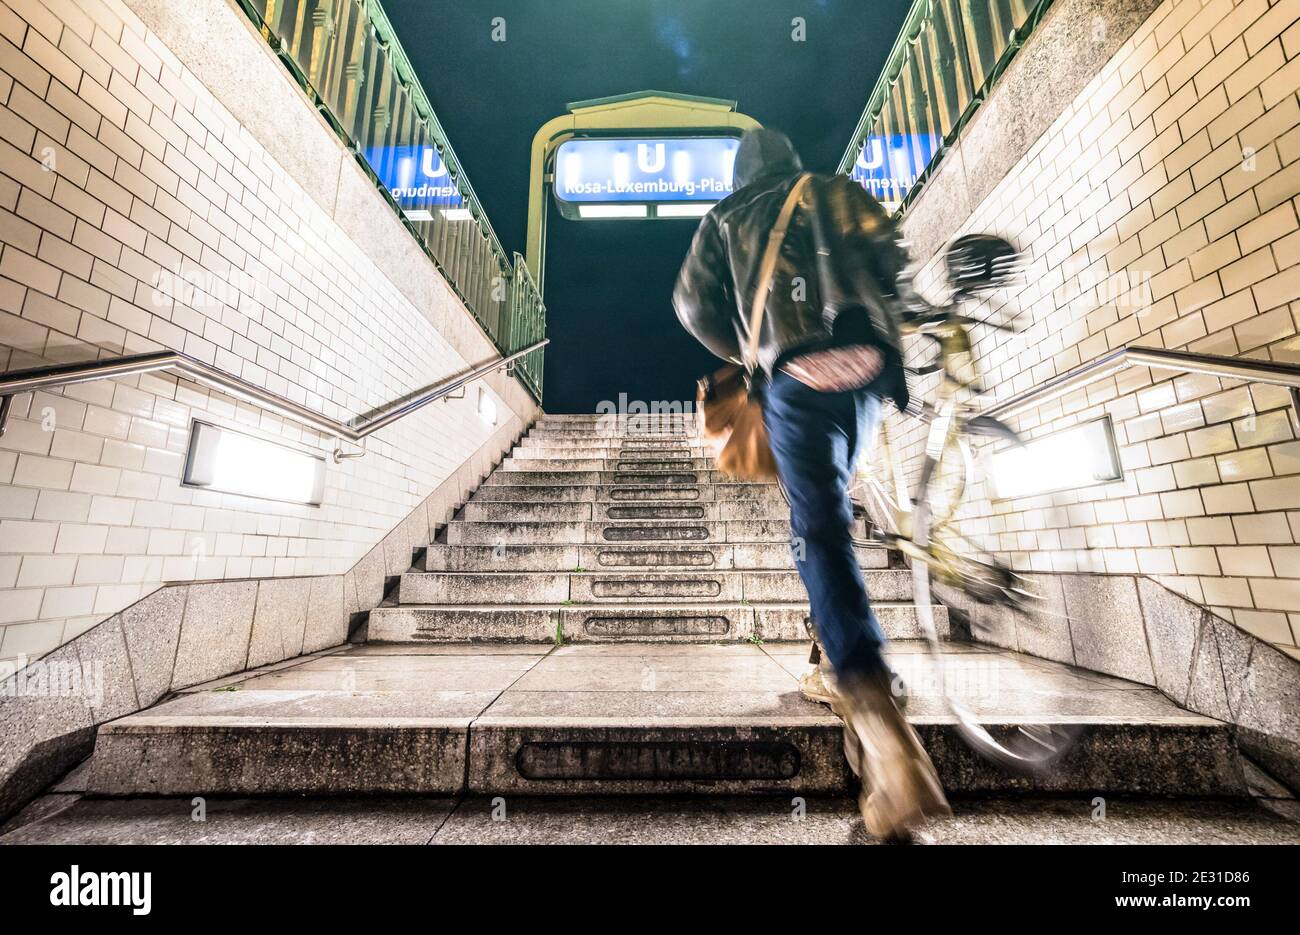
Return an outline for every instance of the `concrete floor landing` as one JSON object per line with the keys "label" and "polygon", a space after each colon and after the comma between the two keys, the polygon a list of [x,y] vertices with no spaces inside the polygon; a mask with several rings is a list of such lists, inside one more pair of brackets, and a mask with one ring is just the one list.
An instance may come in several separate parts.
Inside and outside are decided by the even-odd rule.
{"label": "concrete floor landing", "polygon": [[[842,755],[841,724],[827,709],[800,697],[796,677],[807,669],[807,644],[684,644],[589,643],[560,646],[520,644],[406,644],[353,646],[247,672],[188,690],[148,710],[103,725],[82,782],[85,790],[96,795],[458,794],[521,795],[755,794],[840,795],[854,787]],[[1077,723],[1085,731],[1076,749],[1049,775],[1012,774],[975,756],[958,735],[940,694],[936,669],[921,643],[893,643],[892,660],[912,690],[909,712],[950,791],[974,793],[1023,792],[1243,796],[1246,784],[1226,724],[1181,710],[1154,689],[1036,658],[966,643],[945,643],[944,658],[948,688],[996,732],[1027,722]]]}
{"label": "concrete floor landing", "polygon": [[[0,844],[626,844],[878,844],[864,829],[852,798],[728,797],[507,798],[465,797],[413,798],[209,799],[202,820],[196,820],[191,798],[91,799],[64,794],[47,796],[29,808],[20,827],[0,836]],[[954,817],[926,825],[916,836],[920,844],[1300,844],[1300,826],[1249,802],[1211,800],[1110,799],[1101,815],[1091,797],[1043,798],[954,798]]]}

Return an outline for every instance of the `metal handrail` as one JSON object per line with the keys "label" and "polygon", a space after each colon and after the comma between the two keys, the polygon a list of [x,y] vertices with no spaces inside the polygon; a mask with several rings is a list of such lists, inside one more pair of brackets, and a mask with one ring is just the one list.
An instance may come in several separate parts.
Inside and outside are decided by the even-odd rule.
{"label": "metal handrail", "polygon": [[[398,218],[502,354],[517,343],[505,335],[517,333],[509,304],[501,302],[499,280],[513,285],[516,279],[507,255],[379,0],[345,0],[287,4],[282,0],[234,0],[286,70]],[[469,242],[427,213],[421,220],[404,208],[372,162],[374,149],[392,154],[406,145],[436,151],[482,238],[470,237],[468,224],[459,224]],[[543,366],[540,360],[519,366],[520,380],[540,404]],[[544,310],[538,294],[540,318],[537,334],[544,332]],[[434,208],[433,202],[409,207]]]}
{"label": "metal handrail", "polygon": [[1294,417],[1300,417],[1300,365],[1277,361],[1250,359],[1138,346],[1125,346],[991,406],[983,411],[984,415],[1002,417],[1049,401],[1131,366],[1145,366],[1153,369],[1172,370],[1245,380],[1288,387],[1290,391]]}
{"label": "metal handrail", "polygon": [[[178,372],[193,380],[254,403],[322,433],[350,442],[359,442],[374,432],[484,376],[502,367],[507,367],[520,358],[547,345],[550,339],[542,339],[520,350],[478,366],[467,372],[422,389],[412,396],[386,405],[365,418],[341,422],[180,352],[166,351],[76,363],[26,369],[0,374],[0,436],[5,433],[13,395],[40,389],[165,370]],[[352,457],[335,450],[335,460]]]}
{"label": "metal handrail", "polygon": [[466,174],[437,115],[386,14],[377,0],[370,0],[363,5],[377,37],[391,60],[406,89],[411,95],[416,110],[428,123],[431,136],[437,143],[439,151],[457,183],[461,188],[485,236],[491,244],[503,268],[509,269],[509,256],[502,245],[478,196]]}
{"label": "metal handrail", "polygon": [[[973,93],[964,110],[951,120],[951,127],[930,159],[905,193],[896,214],[901,215],[912,204],[971,121],[987,100],[994,86],[1052,7],[1055,0],[1037,0],[1026,19],[1009,34],[1007,46],[985,74],[970,73]],[[921,33],[932,23],[935,5],[933,0],[915,0],[904,21],[837,169],[837,174],[849,174],[873,127],[881,117],[911,55],[916,53],[912,48],[921,40]]]}

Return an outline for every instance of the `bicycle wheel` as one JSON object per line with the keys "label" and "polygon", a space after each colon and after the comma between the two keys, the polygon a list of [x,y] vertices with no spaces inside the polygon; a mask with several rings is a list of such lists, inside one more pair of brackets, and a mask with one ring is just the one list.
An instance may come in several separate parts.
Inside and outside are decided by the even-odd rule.
{"label": "bicycle wheel", "polygon": [[961,504],[974,470],[974,460],[969,441],[962,435],[957,435],[954,440],[943,448],[933,468],[926,489],[929,508],[929,531],[945,528],[954,518]]}
{"label": "bicycle wheel", "polygon": [[[996,735],[980,722],[979,717],[949,693],[942,651],[933,614],[929,562],[914,555],[912,559],[913,597],[919,622],[929,648],[937,679],[960,737],[981,757],[1015,771],[1032,774],[1046,772],[1073,747],[1082,730],[1079,725],[1055,724],[1050,722],[1010,724],[999,729]],[[914,542],[923,555],[927,551],[930,539],[930,526],[924,501],[916,508]]]}
{"label": "bicycle wheel", "polygon": [[882,421],[877,435],[866,448],[859,460],[850,483],[849,495],[855,506],[855,511],[860,510],[864,513],[880,539],[903,534],[903,516],[910,507],[910,498],[900,466],[897,462],[887,424]]}

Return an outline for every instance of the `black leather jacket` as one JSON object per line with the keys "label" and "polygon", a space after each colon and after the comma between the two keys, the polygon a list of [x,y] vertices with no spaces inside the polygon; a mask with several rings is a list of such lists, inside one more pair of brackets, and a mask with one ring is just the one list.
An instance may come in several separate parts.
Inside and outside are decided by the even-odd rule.
{"label": "black leather jacket", "polygon": [[852,343],[874,343],[885,351],[886,367],[873,388],[903,409],[908,399],[902,363],[897,306],[898,279],[906,260],[891,220],[872,196],[846,176],[813,176],[800,197],[780,252],[762,325],[756,360],[748,360],[749,323],[761,258],[784,201],[799,175],[786,172],[762,176],[727,196],[703,218],[680,273],[673,297],[678,319],[693,336],[718,357],[740,363],[769,379],[778,367],[797,352]]}

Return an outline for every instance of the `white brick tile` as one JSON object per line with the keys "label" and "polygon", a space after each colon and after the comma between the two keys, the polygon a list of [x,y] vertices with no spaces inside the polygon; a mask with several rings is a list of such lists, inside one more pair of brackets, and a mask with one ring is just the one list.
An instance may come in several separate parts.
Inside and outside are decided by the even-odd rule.
{"label": "white brick tile", "polygon": [[1225,575],[1240,576],[1257,576],[1274,574],[1267,547],[1261,546],[1245,546],[1243,547],[1221,547],[1217,549],[1220,564]]}
{"label": "white brick tile", "polygon": [[1291,636],[1286,614],[1255,611],[1241,610],[1236,613],[1234,622],[1247,631],[1261,639],[1277,642],[1285,642],[1290,640]]}
{"label": "white brick tile", "polygon": [[71,491],[96,494],[112,494],[116,492],[121,472],[118,469],[89,464],[80,463],[74,465],[71,482]]}
{"label": "white brick tile", "polygon": [[1177,548],[1172,550],[1174,563],[1179,573],[1185,575],[1216,575],[1220,573],[1219,565],[1213,548]]}
{"label": "white brick tile", "polygon": [[1294,476],[1283,477],[1254,481],[1250,483],[1251,493],[1261,510],[1292,509],[1300,509],[1300,484]]}
{"label": "white brick tile", "polygon": [[6,600],[0,603],[0,624],[6,624],[3,629],[4,644],[0,644],[0,653],[7,657],[23,654],[38,656],[58,645],[58,635],[50,637],[49,628],[36,624],[23,624],[19,622],[33,620],[38,617],[44,591],[40,589],[18,589],[6,593]]}
{"label": "white brick tile", "polygon": [[69,430],[59,430],[52,433],[52,442],[50,453],[53,457],[76,461],[99,462],[104,443],[101,437],[87,433]]}
{"label": "white brick tile", "polygon": [[7,487],[0,489],[0,518],[22,520],[28,520],[34,518],[37,499],[39,491],[27,488]]}
{"label": "white brick tile", "polygon": [[1251,480],[1271,476],[1273,472],[1266,450],[1262,448],[1253,448],[1219,455],[1216,459],[1219,473],[1225,482]]}
{"label": "white brick tile", "polygon": [[1278,575],[1286,577],[1300,578],[1300,546],[1278,546],[1269,549],[1273,568]]}
{"label": "white brick tile", "polygon": [[1232,423],[1238,447],[1248,447],[1290,440],[1293,435],[1288,413],[1276,411],[1253,415],[1249,415]]}
{"label": "white brick tile", "polygon": [[43,618],[56,618],[88,614],[93,611],[96,588],[92,586],[74,587],[49,588],[45,590],[40,613]]}
{"label": "white brick tile", "polygon": [[1261,513],[1251,516],[1233,516],[1232,521],[1237,541],[1242,544],[1268,544],[1291,543],[1293,539],[1285,514],[1281,513]]}
{"label": "white brick tile", "polygon": [[23,558],[17,581],[17,587],[38,587],[67,586],[72,585],[78,559],[76,556],[30,555]]}
{"label": "white brick tile", "polygon": [[1219,483],[1220,473],[1213,458],[1198,458],[1198,459],[1184,460],[1173,464],[1173,473],[1178,487],[1189,487],[1200,486]]}
{"label": "white brick tile", "polygon": [[20,454],[11,480],[15,484],[54,490],[67,490],[71,481],[74,466],[71,462],[25,454]]}
{"label": "white brick tile", "polygon": [[1254,600],[1255,606],[1261,608],[1288,611],[1300,611],[1300,580],[1276,578],[1251,578],[1250,587]]}

